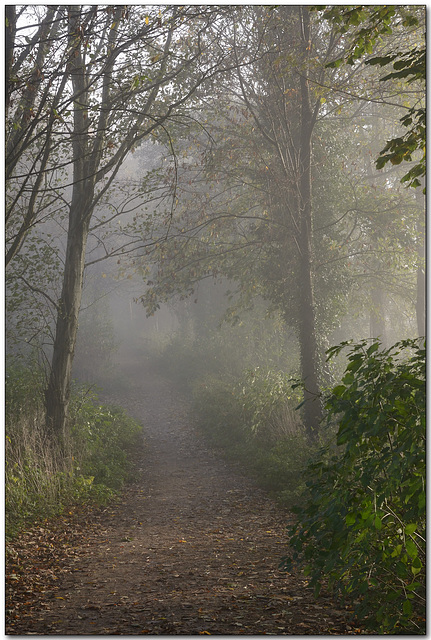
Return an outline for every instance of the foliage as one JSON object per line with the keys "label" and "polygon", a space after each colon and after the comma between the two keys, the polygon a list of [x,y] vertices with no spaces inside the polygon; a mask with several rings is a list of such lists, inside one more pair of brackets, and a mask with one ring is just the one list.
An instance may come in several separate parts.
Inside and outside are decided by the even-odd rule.
{"label": "foliage", "polygon": [[94,403],[96,399],[76,393],[73,397],[74,419],[73,435],[61,446],[47,436],[44,421],[43,398],[43,377],[36,370],[14,367],[8,368],[6,376],[6,420],[5,473],[6,529],[8,536],[13,536],[27,523],[62,512],[69,505],[86,502],[102,504],[113,498],[123,483],[129,479],[130,465],[128,454],[137,441],[141,428],[120,409],[103,407]]}
{"label": "foliage", "polygon": [[[404,34],[414,31],[424,25],[425,12],[416,6],[408,7],[399,7],[387,5],[375,6],[358,6],[315,7],[323,12],[323,18],[332,21],[339,33],[350,35],[350,46],[343,56],[329,63],[329,67],[339,67],[344,60],[351,66],[358,60],[374,53],[375,47],[381,39],[392,35],[397,28],[402,28]],[[408,129],[405,134],[391,139],[381,151],[376,161],[377,170],[383,168],[387,163],[398,164],[404,161],[412,162],[414,151],[421,151],[421,158],[401,180],[411,187],[419,187],[426,173],[425,155],[426,133],[426,111],[422,106],[414,105],[400,120],[401,124]],[[382,82],[390,79],[421,83],[423,95],[426,76],[426,44],[420,44],[403,51],[394,50],[366,59],[365,64],[385,67],[391,63],[393,71],[380,78]],[[422,43],[425,37],[421,34],[420,38]]]}
{"label": "foliage", "polygon": [[128,416],[121,407],[99,405],[94,397],[89,399],[88,394],[83,403],[81,398],[76,398],[71,410],[73,418],[72,437],[74,438],[79,455],[79,465],[75,469],[85,477],[92,476],[94,485],[104,485],[112,489],[120,489],[126,480],[130,480],[130,463],[127,455],[138,445],[138,439],[142,430],[141,426]]}
{"label": "foliage", "polygon": [[43,407],[41,403],[44,383],[44,378],[41,370],[34,367],[27,368],[15,363],[7,365],[5,376],[5,394],[6,424],[10,424],[13,421],[17,421],[22,414],[35,413],[41,411]]}
{"label": "foliage", "polygon": [[241,392],[243,399],[243,408],[248,419],[247,421],[254,435],[260,439],[278,440],[297,432],[301,429],[299,416],[293,408],[303,400],[298,390],[298,386],[292,385],[292,377],[280,371],[270,370],[265,371],[258,367],[245,371]]}
{"label": "foliage", "polygon": [[292,393],[289,389],[287,377],[280,372],[270,371],[265,372],[257,370],[257,372],[245,372],[242,379],[209,377],[195,384],[194,395],[194,409],[198,423],[211,443],[224,451],[229,458],[237,461],[253,475],[261,486],[271,492],[286,505],[294,504],[300,497],[304,489],[304,481],[302,474],[310,449],[305,433],[293,408],[296,401],[292,404]]}
{"label": "foliage", "polygon": [[[307,502],[298,510],[298,522],[291,530],[291,554],[282,561],[288,570],[300,562],[318,593],[323,580],[327,580],[338,594],[357,601],[357,612],[370,628],[384,633],[424,632],[425,528],[425,351],[419,341],[405,340],[386,350],[379,349],[379,343],[363,341],[351,348],[342,384],[337,385],[327,399],[326,405],[328,421],[337,420],[339,425],[335,446],[326,445],[310,463],[307,472],[309,478]],[[328,351],[330,358],[341,351],[347,342]]]}
{"label": "foliage", "polygon": [[216,376],[208,376],[203,380],[195,383],[193,394],[193,411],[197,417],[198,425],[204,432],[211,444],[229,450],[234,454],[239,449],[249,440],[247,431],[244,423],[242,405],[235,391],[235,379],[226,376],[222,379]]}

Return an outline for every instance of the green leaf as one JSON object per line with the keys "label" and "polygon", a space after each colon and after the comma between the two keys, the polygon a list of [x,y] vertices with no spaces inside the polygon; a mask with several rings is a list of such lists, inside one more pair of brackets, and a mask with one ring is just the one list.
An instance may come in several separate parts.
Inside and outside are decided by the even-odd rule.
{"label": "green leaf", "polygon": [[382,528],[382,521],[380,517],[376,516],[374,520],[374,526],[377,530],[381,530]]}
{"label": "green leaf", "polygon": [[403,604],[403,611],[404,615],[411,616],[412,612],[412,604],[410,600],[405,600]]}
{"label": "green leaf", "polygon": [[356,514],[354,513],[348,513],[345,518],[345,522],[347,526],[351,526],[351,525],[355,524],[356,520]]}
{"label": "green leaf", "polygon": [[416,558],[418,554],[418,550],[416,545],[414,541],[410,539],[406,539],[405,543],[405,547],[408,554],[412,559]]}
{"label": "green leaf", "polygon": [[417,524],[415,523],[411,523],[407,525],[406,526],[404,530],[405,535],[409,535],[413,534],[416,530],[417,528]]}
{"label": "green leaf", "polygon": [[418,497],[418,508],[421,510],[425,508],[426,504],[426,496],[425,492],[421,492]]}
{"label": "green leaf", "polygon": [[377,351],[379,347],[379,343],[378,342],[374,342],[367,350],[367,355],[369,356],[373,353]]}
{"label": "green leaf", "polygon": [[337,396],[342,396],[346,389],[346,386],[344,385],[338,385],[332,389],[332,393]]}

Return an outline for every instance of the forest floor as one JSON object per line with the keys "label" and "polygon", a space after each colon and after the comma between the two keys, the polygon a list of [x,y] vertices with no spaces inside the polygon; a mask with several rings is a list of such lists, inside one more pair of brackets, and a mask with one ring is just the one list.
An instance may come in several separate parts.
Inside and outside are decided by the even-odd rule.
{"label": "forest floor", "polygon": [[7,564],[6,633],[10,635],[264,635],[350,635],[362,632],[349,618],[349,611],[323,594],[316,600],[302,573],[287,574],[277,568],[286,548],[286,527],[292,518],[237,468],[209,449],[193,425],[187,403],[160,375],[129,368],[127,389],[101,395],[102,400],[121,405],[146,428],[142,450],[135,451],[136,475],[134,483],[123,492],[120,500],[104,509],[76,508],[25,532],[11,546]]}

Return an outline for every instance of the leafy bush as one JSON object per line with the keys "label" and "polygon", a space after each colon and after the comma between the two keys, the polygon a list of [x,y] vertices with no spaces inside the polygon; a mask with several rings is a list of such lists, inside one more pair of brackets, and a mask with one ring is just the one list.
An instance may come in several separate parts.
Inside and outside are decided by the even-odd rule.
{"label": "leafy bush", "polygon": [[42,411],[43,407],[43,393],[44,379],[42,371],[36,368],[27,368],[17,364],[7,366],[5,377],[5,397],[6,423],[19,419],[22,415],[30,413],[33,414],[37,411]]}
{"label": "leafy bush", "polygon": [[[318,592],[323,581],[327,581],[336,593],[357,602],[356,612],[369,628],[384,633],[424,633],[425,598],[425,352],[419,341],[407,340],[381,351],[378,343],[361,342],[351,348],[342,384],[335,387],[326,402],[328,421],[338,420],[337,445],[323,448],[308,467],[308,498],[298,510],[298,523],[290,529],[292,551],[282,562],[288,570],[300,563]],[[345,347],[344,343],[328,352],[330,357]]]}
{"label": "leafy bush", "polygon": [[304,431],[299,416],[294,407],[300,402],[301,396],[297,388],[295,389],[290,376],[280,371],[271,370],[264,370],[259,367],[245,371],[244,379],[241,385],[241,390],[243,401],[243,408],[246,413],[248,424],[254,435],[260,439],[269,440],[273,443]]}
{"label": "leafy bush", "polygon": [[85,476],[92,476],[94,485],[102,484],[111,489],[120,489],[126,481],[130,479],[129,473],[131,468],[128,455],[137,444],[143,428],[125,413],[122,408],[113,406],[104,406],[95,402],[96,398],[92,398],[80,406],[74,417],[74,423],[72,433],[79,461],[78,471]]}
{"label": "leafy bush", "polygon": [[305,491],[305,481],[303,473],[310,453],[308,440],[305,433],[296,433],[265,448],[256,444],[254,446],[254,455],[252,464],[261,486],[265,489],[275,494],[279,501],[285,505],[291,506],[297,504]]}
{"label": "leafy bush", "polygon": [[242,405],[236,390],[236,381],[231,378],[221,379],[215,376],[207,376],[204,380],[194,385],[193,392],[193,410],[198,419],[198,424],[202,428],[211,444],[233,450],[239,444],[246,440],[246,429]]}

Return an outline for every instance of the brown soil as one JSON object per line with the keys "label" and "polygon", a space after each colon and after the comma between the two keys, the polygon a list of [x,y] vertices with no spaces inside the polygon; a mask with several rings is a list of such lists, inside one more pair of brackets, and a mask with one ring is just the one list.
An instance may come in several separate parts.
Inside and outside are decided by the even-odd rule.
{"label": "brown soil", "polygon": [[361,633],[349,620],[348,611],[323,594],[317,601],[302,574],[291,575],[278,570],[279,561],[286,549],[286,526],[291,518],[236,468],[207,447],[193,426],[186,401],[160,375],[135,373],[133,382],[125,392],[109,394],[109,400],[121,405],[145,426],[145,441],[142,451],[136,451],[136,481],[115,505],[99,510],[77,509],[27,532],[12,546],[7,568],[7,635],[102,635],[214,635],[332,635]]}

